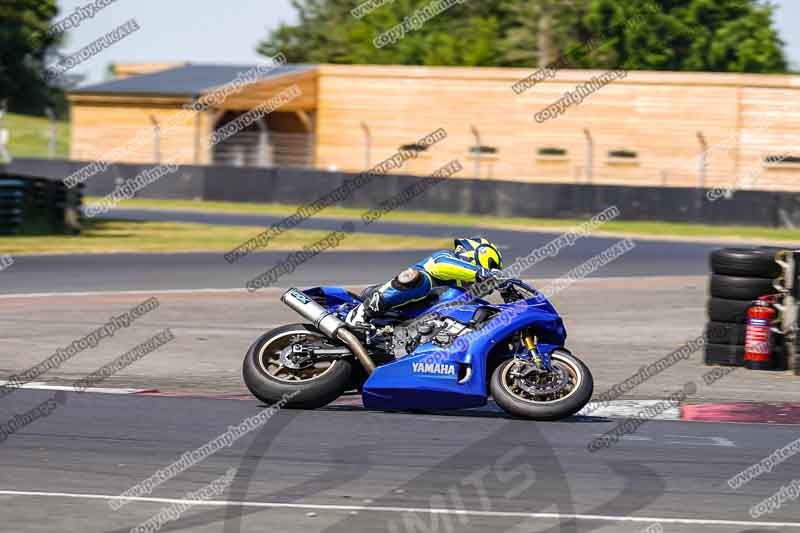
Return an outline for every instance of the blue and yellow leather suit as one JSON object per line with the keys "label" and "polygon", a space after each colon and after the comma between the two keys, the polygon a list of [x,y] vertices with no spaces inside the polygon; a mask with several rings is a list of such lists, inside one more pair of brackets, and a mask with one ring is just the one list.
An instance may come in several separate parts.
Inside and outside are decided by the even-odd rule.
{"label": "blue and yellow leather suit", "polygon": [[386,284],[368,291],[365,295],[365,312],[368,318],[390,310],[397,310],[411,303],[423,300],[428,296],[433,287],[444,285],[458,287],[486,279],[491,276],[491,271],[472,262],[460,258],[451,251],[441,250],[407,268]]}

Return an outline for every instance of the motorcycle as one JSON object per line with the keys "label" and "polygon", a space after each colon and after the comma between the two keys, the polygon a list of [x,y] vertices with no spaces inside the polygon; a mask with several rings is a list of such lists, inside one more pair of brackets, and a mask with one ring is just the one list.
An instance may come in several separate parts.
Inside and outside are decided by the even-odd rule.
{"label": "motorcycle", "polygon": [[255,397],[269,405],[283,399],[288,407],[314,409],[331,403],[348,391],[359,390],[365,408],[383,410],[436,410],[473,408],[485,405],[490,395],[498,406],[513,416],[535,420],[558,420],[574,414],[590,401],[593,390],[593,377],[587,366],[565,348],[566,331],[561,318],[549,300],[534,288],[518,279],[507,279],[487,291],[500,293],[503,303],[491,303],[483,298],[489,294],[471,295],[465,288],[437,286],[425,300],[405,306],[402,312],[390,312],[364,326],[352,327],[343,322],[348,312],[363,301],[361,297],[337,287],[317,287],[304,290],[288,289],[280,300],[310,322],[282,326],[262,335],[248,350],[243,365],[244,382]]}

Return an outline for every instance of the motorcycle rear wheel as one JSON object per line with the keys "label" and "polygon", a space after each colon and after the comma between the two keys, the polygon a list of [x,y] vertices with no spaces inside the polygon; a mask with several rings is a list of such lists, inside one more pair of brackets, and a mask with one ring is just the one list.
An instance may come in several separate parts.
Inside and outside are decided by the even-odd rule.
{"label": "motorcycle rear wheel", "polygon": [[537,397],[522,389],[510,372],[517,363],[513,358],[504,362],[495,369],[490,382],[490,391],[495,401],[500,407],[511,415],[532,420],[549,421],[563,419],[580,411],[589,401],[593,392],[593,377],[585,364],[566,350],[559,349],[551,353],[551,364],[565,370],[570,378],[571,388],[562,396],[554,398],[547,396]]}
{"label": "motorcycle rear wheel", "polygon": [[279,357],[281,350],[294,343],[328,341],[328,337],[309,324],[289,324],[272,330],[261,336],[249,349],[243,362],[243,379],[250,392],[258,399],[268,404],[275,403],[282,399],[288,399],[286,406],[291,408],[314,409],[328,404],[335,400],[350,388],[352,368],[351,362],[343,359],[331,361],[319,362],[308,368],[298,370],[285,367],[281,362]]}

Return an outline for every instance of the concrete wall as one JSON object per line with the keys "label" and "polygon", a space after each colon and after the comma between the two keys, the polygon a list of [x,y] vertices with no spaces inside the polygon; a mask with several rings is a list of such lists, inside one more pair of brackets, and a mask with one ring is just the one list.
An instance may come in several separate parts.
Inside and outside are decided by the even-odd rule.
{"label": "concrete wall", "polygon": [[[733,225],[785,226],[789,223],[800,225],[800,194],[783,192],[739,191],[731,198],[708,202],[704,190],[688,188],[636,187],[609,185],[546,184],[464,179],[455,179],[439,184],[401,209],[508,216],[563,218],[586,218],[612,205],[619,207],[623,220],[687,222]],[[174,174],[166,176],[139,192],[138,196],[144,198],[196,199],[238,202],[266,202],[299,204],[311,202],[344,183],[353,174],[310,170],[274,168],[245,168],[202,166],[183,166]],[[388,175],[376,178],[341,202],[341,206],[367,208],[376,206],[422,178],[411,176]],[[9,167],[11,173],[61,179],[87,163],[59,160],[16,159]],[[95,196],[107,195],[125,180],[150,167],[145,165],[118,164],[86,181],[85,194]]]}

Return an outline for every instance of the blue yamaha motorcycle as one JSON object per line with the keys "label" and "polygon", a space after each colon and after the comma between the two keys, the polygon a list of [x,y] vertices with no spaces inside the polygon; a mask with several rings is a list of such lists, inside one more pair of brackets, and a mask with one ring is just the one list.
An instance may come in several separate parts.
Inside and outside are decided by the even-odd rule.
{"label": "blue yamaha motorcycle", "polygon": [[491,303],[460,288],[436,287],[426,300],[405,307],[402,313],[389,313],[363,327],[352,328],[343,321],[349,311],[361,302],[361,297],[340,288],[318,287],[305,290],[289,289],[280,300],[311,323],[285,325],[263,335],[251,346],[245,358],[243,372],[245,384],[257,398],[269,404],[283,399],[289,407],[312,409],[326,405],[349,390],[360,390],[365,408],[387,410],[431,410],[471,408],[485,405],[490,395],[501,408],[514,416],[536,420],[557,420],[577,413],[591,398],[594,380],[586,365],[564,348],[566,333],[562,320],[548,299],[523,281],[512,279],[488,289],[499,292],[504,303]]}

